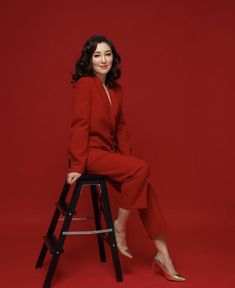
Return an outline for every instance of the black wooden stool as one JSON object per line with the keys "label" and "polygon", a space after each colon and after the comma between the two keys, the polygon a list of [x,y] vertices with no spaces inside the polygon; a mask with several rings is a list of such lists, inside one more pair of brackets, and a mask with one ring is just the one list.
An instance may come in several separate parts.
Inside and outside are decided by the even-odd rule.
{"label": "black wooden stool", "polygon": [[[106,183],[106,177],[103,175],[83,174],[76,182],[71,199],[68,204],[66,200],[70,187],[70,184],[65,183],[58,202],[56,203],[56,207],[47,233],[44,237],[44,242],[36,264],[35,268],[41,268],[43,264],[48,249],[52,255],[48,270],[43,287],[45,288],[49,288],[59,260],[60,255],[64,252],[63,247],[67,235],[93,234],[97,234],[97,241],[98,243],[100,262],[106,262],[106,258],[104,246],[104,240],[108,243],[111,249],[112,256],[115,272],[117,282],[123,281],[119,257],[114,230]],[[83,185],[88,185],[90,188],[93,207],[96,230],[90,231],[69,231],[72,218],[75,214],[75,210]],[[64,220],[58,238],[54,234],[60,215],[64,215]],[[103,215],[107,226],[106,229],[102,229],[101,217]],[[100,194],[97,188],[98,184],[100,188]]]}

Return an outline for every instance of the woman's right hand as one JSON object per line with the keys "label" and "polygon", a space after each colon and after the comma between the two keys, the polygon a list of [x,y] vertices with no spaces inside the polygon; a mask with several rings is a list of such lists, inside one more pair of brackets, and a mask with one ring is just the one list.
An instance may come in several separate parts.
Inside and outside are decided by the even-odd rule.
{"label": "woman's right hand", "polygon": [[71,185],[72,184],[79,178],[82,174],[75,172],[71,172],[67,174],[67,183]]}

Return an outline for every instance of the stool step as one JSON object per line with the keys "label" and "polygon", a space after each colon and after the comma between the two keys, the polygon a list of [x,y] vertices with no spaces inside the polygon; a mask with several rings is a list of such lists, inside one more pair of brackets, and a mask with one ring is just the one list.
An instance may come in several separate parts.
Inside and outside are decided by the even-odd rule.
{"label": "stool step", "polygon": [[[72,221],[77,221],[90,220],[95,218],[92,216],[85,216],[83,217],[74,217],[73,216]],[[59,221],[64,221],[65,217],[61,217],[60,216]]]}
{"label": "stool step", "polygon": [[[42,237],[44,238],[44,241],[47,247],[51,254],[53,254],[57,252],[56,247],[57,249],[58,242],[58,238],[57,240],[56,236],[52,235],[50,236],[46,236]],[[64,252],[62,248],[61,254],[62,253]]]}
{"label": "stool step", "polygon": [[66,235],[80,235],[93,234],[106,233],[114,231],[110,228],[110,229],[95,230],[85,231],[65,231],[61,234]]}

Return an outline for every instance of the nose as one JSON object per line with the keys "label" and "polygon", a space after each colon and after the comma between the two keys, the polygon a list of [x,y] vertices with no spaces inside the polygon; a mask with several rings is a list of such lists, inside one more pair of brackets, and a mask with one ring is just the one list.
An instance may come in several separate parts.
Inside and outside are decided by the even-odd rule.
{"label": "nose", "polygon": [[102,63],[106,63],[106,59],[105,55],[102,55],[101,57],[101,61]]}

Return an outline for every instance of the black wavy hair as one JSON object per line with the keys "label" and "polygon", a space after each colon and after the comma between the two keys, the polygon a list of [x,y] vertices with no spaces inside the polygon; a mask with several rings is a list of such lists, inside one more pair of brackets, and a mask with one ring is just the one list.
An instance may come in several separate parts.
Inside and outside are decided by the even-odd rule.
{"label": "black wavy hair", "polygon": [[114,45],[111,40],[107,39],[105,36],[99,35],[95,35],[91,37],[85,42],[85,43],[82,50],[80,58],[77,61],[75,65],[75,73],[72,74],[72,79],[71,83],[74,84],[80,78],[86,76],[93,76],[94,74],[92,68],[92,56],[97,47],[97,44],[103,42],[107,43],[110,47],[112,51],[113,55],[113,61],[112,66],[109,72],[107,73],[105,83],[109,88],[115,88],[118,84],[114,81],[116,80],[121,76],[121,72],[119,64],[121,63],[121,58]]}

